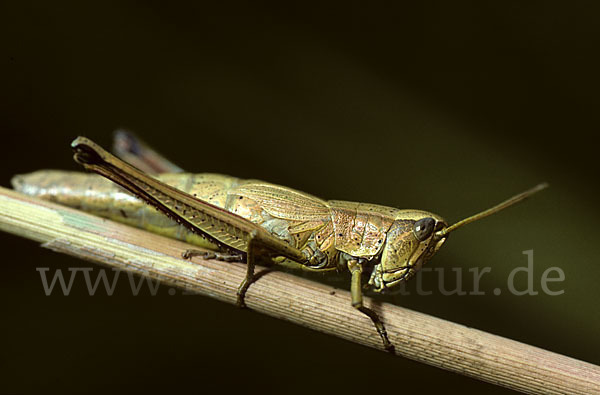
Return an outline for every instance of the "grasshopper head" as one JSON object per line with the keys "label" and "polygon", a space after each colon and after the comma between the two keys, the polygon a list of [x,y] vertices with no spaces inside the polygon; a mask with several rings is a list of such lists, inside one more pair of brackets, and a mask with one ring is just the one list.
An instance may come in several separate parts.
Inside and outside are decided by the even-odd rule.
{"label": "grasshopper head", "polygon": [[440,236],[438,232],[446,228],[447,224],[443,218],[434,214],[423,211],[411,210],[403,210],[397,217],[387,233],[386,241],[382,250],[381,261],[374,269],[370,278],[369,283],[377,293],[408,280],[436,253],[446,240],[447,235]]}
{"label": "grasshopper head", "polygon": [[457,222],[450,226],[439,216],[424,211],[412,210],[401,210],[387,233],[385,244],[382,251],[380,263],[375,266],[368,283],[378,293],[397,285],[410,278],[438,251],[452,231],[467,224],[493,214],[522,200],[547,187],[547,184],[543,183],[527,191],[521,193],[495,206]]}

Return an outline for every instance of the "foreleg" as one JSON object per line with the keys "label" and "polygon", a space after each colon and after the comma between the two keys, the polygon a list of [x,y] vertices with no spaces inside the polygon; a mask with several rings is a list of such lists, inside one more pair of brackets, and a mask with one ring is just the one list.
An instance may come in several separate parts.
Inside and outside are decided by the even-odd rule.
{"label": "foreleg", "polygon": [[363,299],[361,283],[362,266],[356,259],[352,259],[347,262],[348,268],[352,276],[351,283],[351,290],[352,306],[370,318],[375,326],[383,342],[384,348],[388,351],[394,353],[394,347],[388,339],[387,332],[383,323],[376,312],[368,308],[363,305]]}

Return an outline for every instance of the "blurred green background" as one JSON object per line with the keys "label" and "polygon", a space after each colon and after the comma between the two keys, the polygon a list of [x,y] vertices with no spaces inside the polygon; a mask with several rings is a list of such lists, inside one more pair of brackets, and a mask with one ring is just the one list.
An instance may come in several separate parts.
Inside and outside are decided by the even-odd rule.
{"label": "blurred green background", "polygon": [[[551,188],[512,209],[456,232],[428,266],[445,269],[446,288],[452,289],[453,268],[462,269],[464,288],[470,290],[470,268],[493,268],[480,282],[486,296],[444,296],[437,290],[437,271],[423,274],[423,287],[435,291],[429,296],[415,295],[416,283],[406,284],[411,295],[386,298],[402,306],[590,362],[600,364],[599,264],[597,135],[599,122],[598,6],[591,2],[433,2],[382,4],[356,2],[283,4],[278,2],[169,2],[104,2],[100,3],[4,2],[0,5],[0,94],[2,142],[1,185],[8,186],[11,175],[46,168],[77,170],[68,145],[79,134],[110,147],[112,130],[122,126],[132,130],[188,171],[222,173],[280,183],[326,198],[369,202],[398,207],[426,209],[454,221],[545,180]],[[90,297],[83,282],[76,281],[70,296],[45,296],[37,268],[100,267],[42,249],[32,242],[3,233],[0,238],[4,259],[0,268],[1,328],[0,393],[174,389],[279,392],[389,392],[504,393],[501,388],[367,348],[199,296],[169,295],[164,288],[154,297],[145,287],[140,296],[132,296],[127,282],[121,282],[111,298],[103,290]],[[506,285],[510,271],[528,263],[523,251],[533,249],[535,297],[510,295]],[[539,285],[543,271],[558,266],[565,272],[565,282],[551,284],[550,289],[566,291],[560,296],[544,295]],[[525,289],[528,280],[518,274],[516,288]]]}

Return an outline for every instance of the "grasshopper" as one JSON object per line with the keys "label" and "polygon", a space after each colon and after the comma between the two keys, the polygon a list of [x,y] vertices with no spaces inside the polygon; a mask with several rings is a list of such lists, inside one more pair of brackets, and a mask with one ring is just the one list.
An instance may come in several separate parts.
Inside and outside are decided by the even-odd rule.
{"label": "grasshopper", "polygon": [[75,161],[124,188],[140,200],[124,193],[117,187],[91,175],[69,172],[43,171],[13,178],[15,188],[25,193],[56,201],[218,251],[208,252],[192,249],[183,252],[183,258],[201,255],[207,258],[245,262],[247,266],[246,277],[237,289],[237,305],[244,307],[244,295],[255,278],[254,272],[257,259],[312,271],[349,271],[351,275],[351,305],[370,318],[382,340],[385,349],[393,352],[384,324],[375,311],[363,305],[363,276],[369,275],[365,287],[377,292],[384,292],[411,278],[442,246],[451,232],[467,224],[493,214],[526,198],[546,187],[545,183],[536,186],[486,210],[450,225],[441,216],[421,210],[399,209],[372,204],[331,200],[327,201],[293,189],[257,180],[244,180],[216,174],[175,174],[181,170],[132,136],[121,133],[117,135],[117,149],[124,158],[150,173],[172,172],[152,176],[112,155],[87,138],[79,137],[72,142]]}

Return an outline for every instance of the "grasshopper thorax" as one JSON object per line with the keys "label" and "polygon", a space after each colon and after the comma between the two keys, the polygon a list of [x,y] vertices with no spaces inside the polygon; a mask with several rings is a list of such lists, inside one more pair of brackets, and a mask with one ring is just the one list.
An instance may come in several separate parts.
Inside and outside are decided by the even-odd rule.
{"label": "grasshopper thorax", "polygon": [[401,210],[387,233],[385,244],[382,249],[380,263],[376,265],[372,273],[368,284],[377,292],[381,292],[388,288],[393,287],[412,277],[439,249],[446,240],[447,235],[439,236],[437,232],[447,227],[446,221],[439,216],[425,211],[415,210]]}

